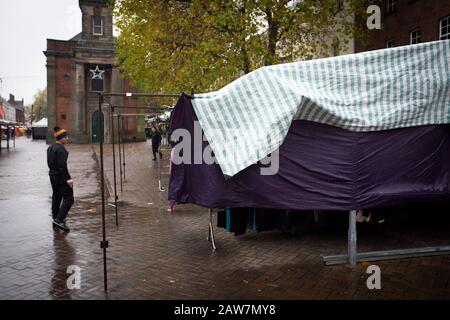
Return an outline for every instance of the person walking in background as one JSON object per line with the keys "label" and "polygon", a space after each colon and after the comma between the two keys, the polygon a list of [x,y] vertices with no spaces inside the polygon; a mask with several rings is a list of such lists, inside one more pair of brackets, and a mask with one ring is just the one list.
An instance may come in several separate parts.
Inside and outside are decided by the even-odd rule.
{"label": "person walking in background", "polygon": [[67,160],[69,154],[64,145],[68,142],[69,139],[67,131],[58,127],[54,127],[56,142],[47,149],[47,161],[49,169],[49,174],[53,192],[52,199],[52,210],[53,224],[66,232],[70,230],[65,221],[69,211],[74,202],[73,189],[73,180],[70,175],[67,166]]}
{"label": "person walking in background", "polygon": [[160,150],[159,150],[161,143],[162,138],[161,135],[156,126],[153,126],[152,129],[152,135],[151,139],[152,141],[153,161],[157,160],[156,158],[156,154],[159,153],[159,156],[161,160],[162,158],[162,154]]}

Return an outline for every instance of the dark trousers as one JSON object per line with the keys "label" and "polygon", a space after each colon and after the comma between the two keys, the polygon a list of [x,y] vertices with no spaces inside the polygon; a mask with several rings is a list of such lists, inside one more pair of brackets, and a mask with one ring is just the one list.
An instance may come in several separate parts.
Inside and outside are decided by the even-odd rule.
{"label": "dark trousers", "polygon": [[73,188],[69,185],[68,186],[67,181],[57,176],[50,176],[50,179],[53,191],[52,200],[52,213],[53,219],[57,219],[61,221],[65,220],[70,209],[74,202],[73,192]]}
{"label": "dark trousers", "polygon": [[162,158],[162,154],[159,150],[159,147],[160,146],[153,146],[152,148],[153,154],[153,158],[156,159],[156,155],[158,152],[159,151],[159,155],[161,159]]}

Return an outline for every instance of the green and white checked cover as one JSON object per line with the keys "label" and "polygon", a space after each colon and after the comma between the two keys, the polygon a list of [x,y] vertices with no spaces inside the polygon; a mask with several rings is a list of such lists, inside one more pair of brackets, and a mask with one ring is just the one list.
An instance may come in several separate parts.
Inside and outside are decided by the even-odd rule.
{"label": "green and white checked cover", "polygon": [[278,149],[283,142],[292,121],[298,119],[313,121],[339,127],[353,131],[373,131],[432,124],[450,123],[450,40],[444,40],[343,56],[264,67],[244,76],[215,92],[196,95],[192,101],[196,114],[224,175],[232,176]]}

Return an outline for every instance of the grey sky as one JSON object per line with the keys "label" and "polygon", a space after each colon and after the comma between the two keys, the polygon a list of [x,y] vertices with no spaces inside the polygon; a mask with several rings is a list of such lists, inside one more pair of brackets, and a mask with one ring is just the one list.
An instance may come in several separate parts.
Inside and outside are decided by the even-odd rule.
{"label": "grey sky", "polygon": [[0,77],[2,81],[0,85],[0,95],[5,98],[9,98],[9,93],[15,94],[17,100],[25,99],[25,104],[31,104],[36,90],[46,87],[46,60],[43,52],[46,48],[46,38],[67,40],[81,31],[81,13],[76,0],[0,0]]}

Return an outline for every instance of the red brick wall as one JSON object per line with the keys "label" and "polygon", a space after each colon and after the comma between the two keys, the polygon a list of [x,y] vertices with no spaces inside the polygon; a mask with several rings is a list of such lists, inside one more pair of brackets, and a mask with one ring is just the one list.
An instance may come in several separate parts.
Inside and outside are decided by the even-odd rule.
{"label": "red brick wall", "polygon": [[[129,117],[125,117],[124,124],[124,129],[126,133],[130,140],[134,134],[135,135],[137,131],[137,121],[136,117],[127,116]],[[143,104],[144,103],[140,102],[139,98],[125,98],[125,106],[133,107],[134,106],[138,106]],[[133,88],[128,80],[129,79],[123,79],[123,87],[126,93],[127,92],[136,92],[136,89]],[[138,113],[138,109],[130,108],[125,110],[124,113]]]}
{"label": "red brick wall", "polygon": [[71,93],[71,58],[67,57],[56,57],[56,122],[58,126],[65,129],[69,131],[71,130],[71,103],[70,99]]}
{"label": "red brick wall", "polygon": [[396,46],[410,45],[410,32],[415,29],[420,27],[422,31],[422,42],[434,41],[439,40],[439,21],[444,17],[450,15],[450,0],[418,0],[414,1],[408,0],[396,0],[397,11],[387,15],[387,0],[382,0],[375,3],[381,7],[381,16],[382,29],[370,31],[370,42],[366,47],[357,41],[355,45],[355,52],[365,51],[368,49],[381,49],[386,48],[386,41],[393,39]]}
{"label": "red brick wall", "polygon": [[47,39],[47,50],[50,51],[54,50],[59,51],[69,51],[71,50],[74,43],[75,42],[60,40]]}
{"label": "red brick wall", "polygon": [[[71,74],[72,70],[71,65],[73,61],[72,52],[72,47],[76,42],[47,39],[47,52],[57,51],[55,59],[56,69],[55,89],[56,93],[56,103],[55,107],[56,113],[56,125],[71,131],[72,116],[71,103],[71,89],[72,85],[71,81],[72,77]],[[91,130],[91,114],[98,109],[98,94],[91,92],[91,81],[92,75],[87,66],[85,69],[85,83],[86,121],[84,131],[89,133]],[[133,136],[136,136],[137,128],[137,121],[136,117],[126,117],[124,123],[126,130],[126,140],[133,140]],[[105,70],[104,92],[112,92],[112,69],[110,68]],[[129,99],[125,98],[123,103],[127,106],[134,106],[143,104],[137,99]],[[124,92],[136,92],[127,80],[124,80]],[[122,113],[136,113],[138,109],[123,109]],[[108,118],[108,112],[103,114]],[[109,121],[106,117],[105,121]]]}

